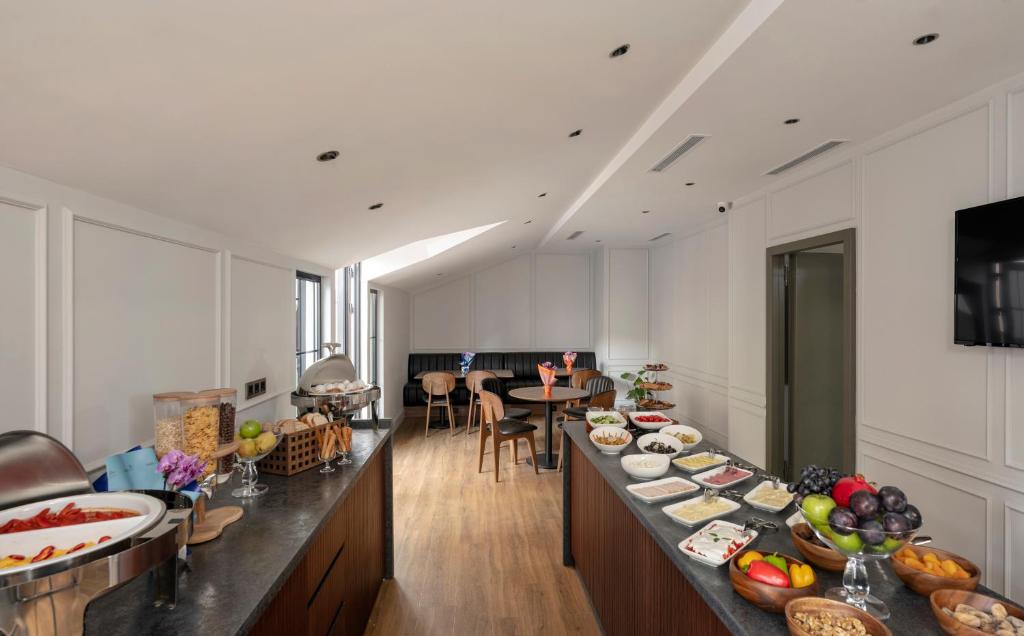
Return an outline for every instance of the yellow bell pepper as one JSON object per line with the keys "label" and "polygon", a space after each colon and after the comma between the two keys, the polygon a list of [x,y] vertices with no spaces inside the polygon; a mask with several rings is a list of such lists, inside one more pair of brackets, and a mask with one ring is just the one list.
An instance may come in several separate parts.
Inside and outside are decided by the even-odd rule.
{"label": "yellow bell pepper", "polygon": [[790,577],[793,588],[802,588],[807,587],[813,584],[815,580],[815,576],[811,567],[805,564],[801,565],[795,564],[790,564]]}
{"label": "yellow bell pepper", "polygon": [[743,553],[739,558],[737,564],[740,569],[745,572],[752,561],[763,560],[763,555],[756,551],[751,550]]}

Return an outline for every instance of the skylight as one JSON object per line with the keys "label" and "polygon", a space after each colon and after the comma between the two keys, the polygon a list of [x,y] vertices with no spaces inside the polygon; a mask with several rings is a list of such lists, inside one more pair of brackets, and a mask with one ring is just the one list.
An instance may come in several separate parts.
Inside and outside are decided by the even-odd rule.
{"label": "skylight", "polygon": [[505,221],[480,226],[416,241],[362,261],[362,269],[365,280],[371,280],[410,266],[433,257],[505,223]]}

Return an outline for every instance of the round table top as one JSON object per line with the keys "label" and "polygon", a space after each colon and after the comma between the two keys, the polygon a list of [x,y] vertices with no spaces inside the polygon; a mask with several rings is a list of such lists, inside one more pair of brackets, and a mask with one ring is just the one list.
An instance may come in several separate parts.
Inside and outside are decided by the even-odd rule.
{"label": "round table top", "polygon": [[509,395],[521,400],[535,402],[564,402],[582,398],[590,395],[586,390],[557,386],[552,387],[552,394],[546,397],[543,386],[535,386],[514,389],[509,391]]}

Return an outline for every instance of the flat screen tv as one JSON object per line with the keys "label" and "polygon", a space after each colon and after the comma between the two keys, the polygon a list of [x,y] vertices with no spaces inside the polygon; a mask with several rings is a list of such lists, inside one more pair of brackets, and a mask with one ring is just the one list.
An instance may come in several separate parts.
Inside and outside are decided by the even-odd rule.
{"label": "flat screen tv", "polygon": [[960,210],[955,213],[955,315],[954,340],[956,344],[1013,347],[1024,347],[1024,196],[1004,201]]}

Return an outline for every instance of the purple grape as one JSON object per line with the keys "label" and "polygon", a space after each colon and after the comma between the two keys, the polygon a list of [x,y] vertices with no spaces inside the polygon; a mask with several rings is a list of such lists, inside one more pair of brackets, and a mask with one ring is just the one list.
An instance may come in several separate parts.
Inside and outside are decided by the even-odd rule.
{"label": "purple grape", "polygon": [[878,521],[874,519],[869,519],[861,523],[857,532],[863,542],[869,545],[878,545],[884,543],[886,536],[882,524]]}
{"label": "purple grape", "polygon": [[863,520],[873,520],[879,515],[880,503],[878,497],[866,490],[860,490],[855,492],[850,496],[849,503],[849,507],[857,517]]}
{"label": "purple grape", "polygon": [[829,526],[834,532],[843,536],[848,536],[857,528],[858,520],[856,516],[849,508],[837,507],[831,510],[828,516],[828,520]]}
{"label": "purple grape", "polygon": [[885,511],[899,513],[904,511],[907,506],[907,499],[903,491],[896,487],[890,486],[885,486],[879,489],[878,494],[881,504]]}

